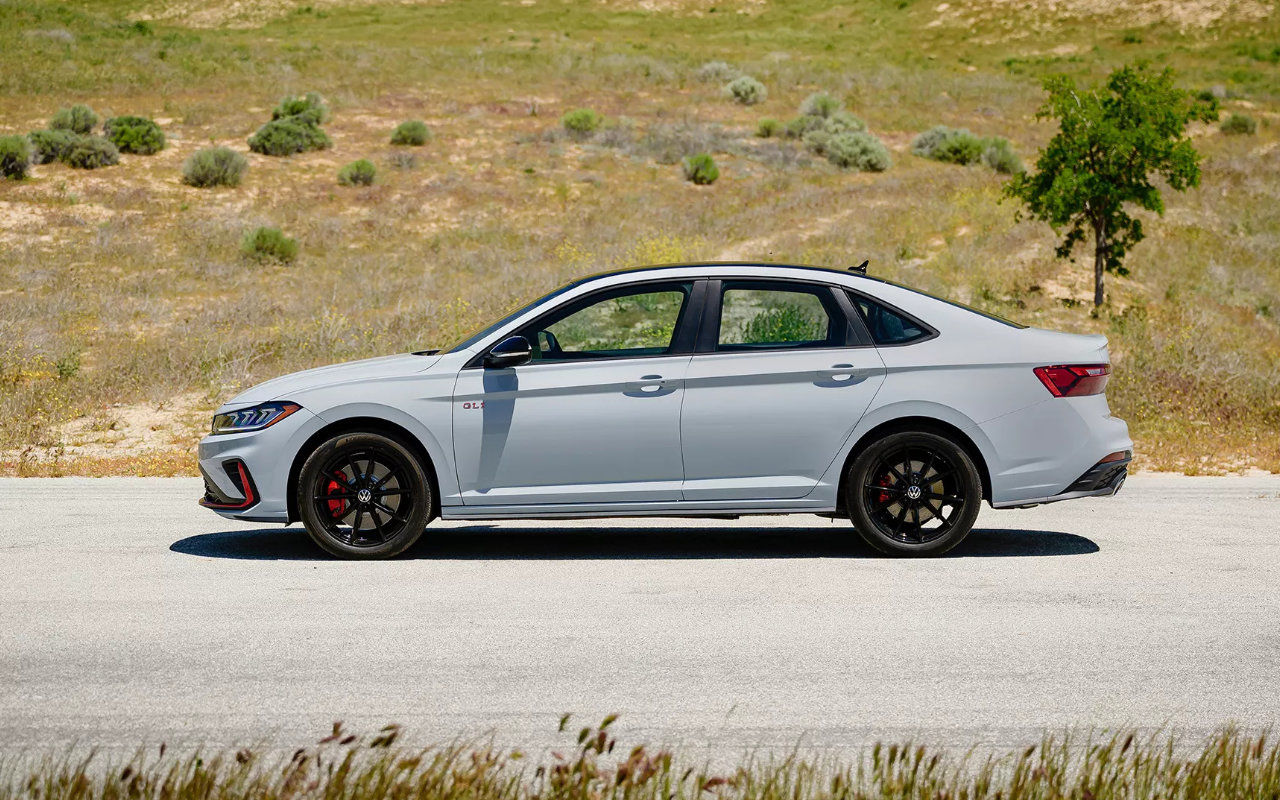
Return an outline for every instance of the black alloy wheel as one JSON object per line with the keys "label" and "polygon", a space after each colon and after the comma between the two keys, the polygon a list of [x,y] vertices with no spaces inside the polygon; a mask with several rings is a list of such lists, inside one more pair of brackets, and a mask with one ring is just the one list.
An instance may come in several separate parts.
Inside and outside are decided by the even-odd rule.
{"label": "black alloy wheel", "polygon": [[345,558],[387,558],[402,552],[414,543],[423,532],[432,514],[432,498],[429,478],[419,460],[406,446],[392,438],[374,433],[347,433],[324,442],[306,460],[299,475],[297,501],[302,519],[311,538],[327,552]]}
{"label": "black alloy wheel", "polygon": [[973,461],[963,448],[941,435],[924,432],[904,432],[889,435],[873,443],[854,459],[846,479],[845,500],[853,523],[864,539],[880,552],[897,555],[938,555],[955,547],[972,530],[982,498],[981,480]]}

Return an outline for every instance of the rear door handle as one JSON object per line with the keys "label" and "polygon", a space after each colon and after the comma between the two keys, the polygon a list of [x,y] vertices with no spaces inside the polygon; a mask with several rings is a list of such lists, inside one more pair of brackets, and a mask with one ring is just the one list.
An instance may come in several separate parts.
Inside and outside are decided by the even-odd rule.
{"label": "rear door handle", "polygon": [[849,380],[858,376],[859,372],[852,364],[837,364],[827,369],[819,370],[818,373],[821,377],[837,380]]}

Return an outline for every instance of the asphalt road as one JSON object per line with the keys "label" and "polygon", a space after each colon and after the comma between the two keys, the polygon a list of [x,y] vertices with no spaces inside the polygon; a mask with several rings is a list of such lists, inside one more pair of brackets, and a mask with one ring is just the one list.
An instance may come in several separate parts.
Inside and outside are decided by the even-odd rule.
{"label": "asphalt road", "polygon": [[550,523],[454,524],[437,527],[405,557],[390,563],[344,563],[323,558],[299,529],[231,523],[194,506],[200,482],[186,479],[0,479],[0,754],[80,743],[128,750],[141,741],[179,746],[264,742],[283,748],[314,740],[337,718],[362,731],[399,721],[420,741],[494,729],[503,742],[531,747],[552,743],[559,713],[572,710],[584,721],[621,711],[623,739],[685,744],[716,755],[754,747],[856,748],[869,739],[915,737],[948,746],[1011,746],[1064,726],[1166,726],[1197,737],[1230,720],[1252,729],[1280,722],[1280,478],[1189,478],[1139,475],[1111,500],[1084,500],[1021,511],[982,511],[978,529],[952,558],[905,561],[874,557],[843,524],[812,517]]}

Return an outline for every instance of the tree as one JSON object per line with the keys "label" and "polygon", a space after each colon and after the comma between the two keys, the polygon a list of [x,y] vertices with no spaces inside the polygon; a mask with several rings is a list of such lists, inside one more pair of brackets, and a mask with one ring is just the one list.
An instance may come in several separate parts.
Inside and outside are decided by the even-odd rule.
{"label": "tree", "polygon": [[1061,128],[1037,158],[1035,173],[1018,175],[1006,185],[1006,194],[1024,202],[1031,216],[1067,232],[1056,250],[1057,257],[1066,258],[1090,230],[1094,239],[1095,308],[1104,302],[1104,273],[1129,274],[1122,261],[1128,250],[1145,236],[1141,221],[1128,215],[1126,203],[1163,215],[1163,198],[1152,178],[1159,176],[1172,190],[1181,191],[1200,185],[1200,157],[1184,131],[1188,122],[1195,119],[1216,120],[1216,102],[1199,100],[1174,86],[1172,70],[1152,72],[1143,64],[1116,69],[1101,88],[1080,90],[1071,78],[1061,74],[1044,80],[1049,97],[1037,113],[1037,119],[1056,118]]}

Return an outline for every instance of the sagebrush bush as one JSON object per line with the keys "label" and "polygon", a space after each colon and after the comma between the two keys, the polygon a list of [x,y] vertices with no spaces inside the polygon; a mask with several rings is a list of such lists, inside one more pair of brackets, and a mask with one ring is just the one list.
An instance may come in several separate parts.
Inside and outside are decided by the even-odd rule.
{"label": "sagebrush bush", "polygon": [[410,152],[398,151],[390,154],[387,158],[387,162],[392,168],[400,170],[410,170],[415,169],[418,165],[418,160],[416,155]]}
{"label": "sagebrush bush", "polygon": [[763,102],[767,97],[767,90],[763,83],[748,75],[743,75],[728,83],[724,88],[724,93],[738,103],[744,105],[753,105]]}
{"label": "sagebrush bush", "polygon": [[722,83],[737,78],[741,73],[738,69],[723,61],[710,61],[704,63],[697,71],[697,79],[706,82],[718,82]]}
{"label": "sagebrush bush", "polygon": [[32,161],[32,148],[27,138],[19,135],[0,136],[0,175],[7,179],[20,180],[25,179],[29,167]]}
{"label": "sagebrush bush", "polygon": [[82,169],[94,169],[117,164],[119,160],[119,151],[111,141],[101,136],[79,136],[62,160],[71,167]]}
{"label": "sagebrush bush", "polygon": [[912,154],[926,158],[932,158],[935,150],[943,141],[952,136],[961,133],[968,134],[968,130],[960,129],[954,129],[944,125],[938,125],[918,135],[913,141],[911,147]]}
{"label": "sagebrush bush", "polygon": [[392,133],[390,143],[394,145],[419,146],[424,145],[431,137],[431,132],[426,123],[420,120],[408,120],[399,124]]}
{"label": "sagebrush bush", "polygon": [[290,119],[317,126],[328,120],[328,108],[323,99],[318,93],[310,92],[299,96],[289,96],[282,99],[272,112],[272,120]]}
{"label": "sagebrush bush", "polygon": [[715,182],[719,176],[719,171],[711,155],[704,153],[686,157],[682,161],[682,167],[685,178],[696,185],[709,185]]}
{"label": "sagebrush bush", "polygon": [[65,160],[66,156],[81,136],[71,131],[60,129],[32,131],[28,136],[32,149],[33,163],[42,164]]}
{"label": "sagebrush bush", "polygon": [[163,131],[152,119],[135,116],[119,116],[107,119],[104,125],[104,135],[123,153],[146,155],[157,153],[165,147],[166,141]]}
{"label": "sagebrush bush", "polygon": [[580,108],[565,113],[561,119],[562,126],[570,135],[576,138],[585,138],[597,130],[603,122],[603,117],[592,109]]}
{"label": "sagebrush bush", "polygon": [[78,134],[85,135],[89,134],[98,123],[100,118],[88,105],[78,104],[67,108],[63,108],[56,112],[50,122],[50,128],[57,130],[68,130]]}
{"label": "sagebrush bush", "polygon": [[884,171],[891,166],[891,159],[888,150],[878,138],[864,131],[838,133],[829,137],[825,144],[823,154],[832,163],[842,168],[876,172]]}
{"label": "sagebrush bush", "polygon": [[1016,174],[1024,171],[1024,166],[1007,139],[1000,137],[990,137],[984,140],[984,147],[981,158],[984,164],[997,172],[1005,174]]}
{"label": "sagebrush bush", "polygon": [[218,186],[238,186],[248,166],[248,161],[242,154],[226,147],[217,147],[200,150],[194,153],[185,161],[182,170],[184,184],[202,188]]}
{"label": "sagebrush bush", "polygon": [[295,239],[288,237],[278,228],[261,226],[246,233],[241,242],[241,251],[247,257],[256,261],[286,263],[294,261],[298,252],[298,245]]}
{"label": "sagebrush bush", "polygon": [[758,122],[755,135],[760,138],[772,138],[781,135],[784,131],[784,126],[780,121],[774,118],[763,118]]}
{"label": "sagebrush bush", "polygon": [[930,157],[935,160],[947,163],[966,165],[977,162],[981,157],[983,150],[983,141],[979,138],[966,130],[962,130],[942,140],[934,149]]}
{"label": "sagebrush bush", "polygon": [[285,156],[307,151],[325,149],[332,145],[331,140],[318,125],[295,118],[282,118],[272,120],[259,128],[247,141],[251,151],[272,156]]}
{"label": "sagebrush bush", "polygon": [[828,118],[843,108],[843,102],[827,92],[818,92],[810,95],[801,103],[800,112],[801,116]]}
{"label": "sagebrush bush", "polygon": [[372,162],[366,159],[361,159],[343,166],[338,172],[337,180],[340,184],[346,186],[368,186],[373,184],[376,176],[376,167]]}
{"label": "sagebrush bush", "polygon": [[1256,120],[1251,116],[1239,113],[1233,112],[1220,123],[1220,129],[1224,134],[1233,135],[1251,135],[1256,133],[1258,125]]}

